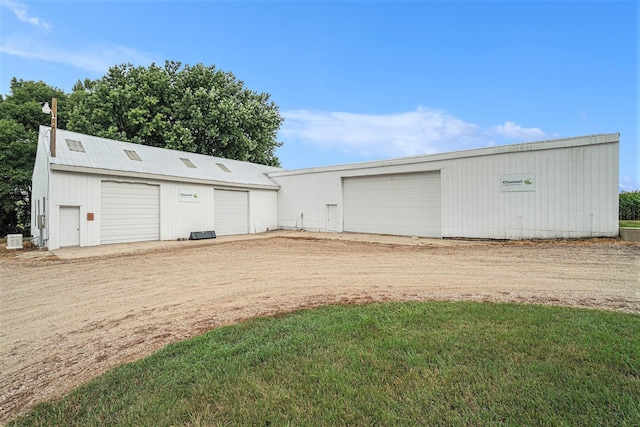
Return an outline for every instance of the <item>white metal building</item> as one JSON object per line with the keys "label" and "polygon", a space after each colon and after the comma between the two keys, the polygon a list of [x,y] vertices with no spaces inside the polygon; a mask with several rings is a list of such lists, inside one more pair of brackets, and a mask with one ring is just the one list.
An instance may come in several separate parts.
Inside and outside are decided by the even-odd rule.
{"label": "white metal building", "polygon": [[597,135],[345,165],[289,171],[255,164],[116,141],[58,130],[56,157],[50,154],[48,127],[41,127],[32,188],[32,235],[50,250],[65,246],[88,246],[112,243],[187,238],[194,231],[215,230],[217,235],[255,233],[279,228],[329,232],[354,232],[431,237],[506,239],[537,238],[570,238],[618,235],[618,168],[619,134]]}
{"label": "white metal building", "polygon": [[255,233],[277,228],[277,193],[279,186],[265,174],[280,169],[255,164],[105,139],[62,130],[56,130],[56,156],[52,156],[50,150],[50,128],[42,126],[40,130],[32,184],[32,235],[50,249],[68,246],[90,246],[112,243],[188,238],[191,232],[215,230],[218,235]]}
{"label": "white metal building", "polygon": [[355,164],[290,171],[276,171],[268,175],[280,185],[278,200],[278,223],[280,228],[319,231],[353,232],[432,237],[507,239],[536,238],[569,238],[618,235],[618,168],[619,134],[607,134],[479,149]]}

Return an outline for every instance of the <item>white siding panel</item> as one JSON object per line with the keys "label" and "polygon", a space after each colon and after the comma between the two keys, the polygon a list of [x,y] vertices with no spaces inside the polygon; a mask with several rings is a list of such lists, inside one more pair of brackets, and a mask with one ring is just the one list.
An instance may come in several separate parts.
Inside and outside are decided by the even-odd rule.
{"label": "white siding panel", "polygon": [[309,174],[279,177],[274,180],[280,183],[281,187],[278,193],[278,227],[284,229],[318,231],[327,231],[328,213],[326,205],[333,204],[338,204],[338,231],[342,231],[341,200],[342,196],[341,187],[341,176],[339,172],[331,172],[327,173]]}
{"label": "white siding panel", "polygon": [[432,237],[441,237],[440,220],[440,172],[430,173],[383,175],[344,178],[344,231],[355,232]]}
{"label": "white siding panel", "polygon": [[[456,237],[512,239],[533,238],[570,238],[617,235],[617,200],[613,200],[617,195],[617,143],[532,151],[514,152],[476,158],[467,158],[448,162],[443,173],[443,193],[448,196],[443,198],[443,237]],[[533,172],[536,177],[536,190],[529,192],[500,192],[501,175]]]}
{"label": "white siding panel", "polygon": [[250,218],[250,233],[258,233],[270,230],[274,230],[278,228],[278,191],[251,189],[249,193],[250,202],[249,206]]}
{"label": "white siding panel", "polygon": [[98,213],[100,189],[99,182],[94,176],[79,173],[56,171],[51,171],[49,179],[49,196],[48,205],[46,210],[49,229],[47,247],[52,250],[60,247],[60,208],[64,206],[75,206],[80,208],[80,246],[88,246],[98,244],[99,231],[96,227],[97,221],[86,221],[86,213]]}
{"label": "white siding panel", "polygon": [[215,231],[217,235],[249,234],[249,226],[248,222],[249,218],[249,193],[246,191],[235,191],[215,189],[214,195],[215,205]]}
{"label": "white siding panel", "polygon": [[[482,149],[428,156],[287,172],[277,172],[269,175],[282,186],[278,197],[278,223],[281,228],[326,231],[328,216],[326,205],[338,203],[338,232],[350,228],[343,223],[344,212],[341,181],[357,176],[440,171],[441,183],[441,227],[443,237],[457,237],[503,239],[542,238],[574,238],[596,236],[612,237],[618,235],[618,158],[619,143],[616,135],[597,135],[560,140]],[[536,181],[535,191],[523,192],[501,192],[501,175],[535,173]]]}
{"label": "white siding panel", "polygon": [[[171,240],[189,237],[191,232],[214,230],[214,190],[213,186],[199,184],[170,182],[161,182],[161,240]],[[180,198],[180,192],[187,192],[198,195],[196,202],[189,202]]]}
{"label": "white siding panel", "polygon": [[159,186],[146,184],[103,181],[101,188],[101,244],[128,242],[160,240],[160,215]]}
{"label": "white siding panel", "polygon": [[[215,217],[214,186],[210,185],[156,180],[145,180],[143,185],[154,186],[159,189],[160,198],[159,203],[159,240],[173,240],[181,238],[188,238],[192,231],[216,230]],[[91,246],[103,243],[101,238],[102,228],[102,203],[101,190],[103,181],[125,185],[131,185],[126,176],[117,177],[118,181],[110,176],[61,171],[52,171],[52,196],[57,205],[80,206],[80,218],[81,246]],[[247,209],[250,213],[250,233],[278,229],[277,198],[277,191],[268,189],[248,189],[240,193],[249,194],[249,206],[256,208]],[[57,249],[59,245],[59,208],[55,207],[49,216],[54,225],[49,243],[51,249]],[[178,197],[181,191],[190,191],[198,194],[198,203],[188,203]],[[91,221],[87,220],[87,213],[94,213],[95,220]]]}
{"label": "white siding panel", "polygon": [[[48,143],[48,137],[46,144],[44,137],[47,133],[45,128],[41,127],[39,133],[38,144],[32,178],[31,211],[31,235],[39,239],[42,235],[42,242],[38,242],[40,247],[46,246],[48,238],[49,228],[47,224],[50,219],[49,208],[49,173],[47,157]],[[41,230],[38,226],[38,214],[45,215],[45,228]]]}

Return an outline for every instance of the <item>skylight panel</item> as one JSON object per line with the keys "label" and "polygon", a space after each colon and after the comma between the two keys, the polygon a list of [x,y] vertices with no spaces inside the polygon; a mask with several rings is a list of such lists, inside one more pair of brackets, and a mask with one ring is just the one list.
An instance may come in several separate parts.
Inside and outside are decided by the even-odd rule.
{"label": "skylight panel", "polygon": [[231,173],[231,172],[224,164],[220,163],[216,163],[218,167],[222,170],[227,173]]}
{"label": "skylight panel", "polygon": [[128,157],[132,160],[138,161],[142,161],[142,160],[136,151],[128,150],[124,150]]}
{"label": "skylight panel", "polygon": [[65,139],[67,145],[70,151],[73,151],[85,153],[85,150],[83,146],[81,141],[69,139]]}
{"label": "skylight panel", "polygon": [[187,167],[192,168],[196,168],[196,166],[189,160],[191,159],[185,158],[180,158],[180,159]]}

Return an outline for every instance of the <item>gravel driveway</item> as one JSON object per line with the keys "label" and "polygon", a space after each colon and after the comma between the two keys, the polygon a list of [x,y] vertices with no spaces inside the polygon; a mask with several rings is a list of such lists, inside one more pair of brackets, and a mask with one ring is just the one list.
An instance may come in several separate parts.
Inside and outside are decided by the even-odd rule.
{"label": "gravel driveway", "polygon": [[0,423],[33,406],[38,401],[54,398],[119,364],[143,357],[167,344],[190,337],[210,329],[250,318],[332,303],[362,303],[372,301],[437,299],[539,303],[595,308],[640,313],[640,244],[611,239],[505,242],[475,242],[350,234],[331,234],[279,231],[252,236],[226,237],[200,242],[150,242],[145,244],[63,249],[54,253],[0,251]]}

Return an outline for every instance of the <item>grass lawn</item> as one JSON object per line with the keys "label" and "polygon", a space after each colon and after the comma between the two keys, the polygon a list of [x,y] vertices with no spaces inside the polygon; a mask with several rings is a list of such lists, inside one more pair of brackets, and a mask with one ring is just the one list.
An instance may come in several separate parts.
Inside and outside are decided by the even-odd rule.
{"label": "grass lawn", "polygon": [[640,425],[640,315],[533,305],[457,302],[429,302],[425,303],[391,303],[356,306],[331,306],[270,318],[255,319],[237,325],[220,328],[190,340],[171,345],[145,359],[116,368],[56,402],[42,404],[9,425],[155,426],[174,425],[496,425]]}
{"label": "grass lawn", "polygon": [[640,220],[623,220],[619,221],[619,227],[628,228],[640,228]]}

